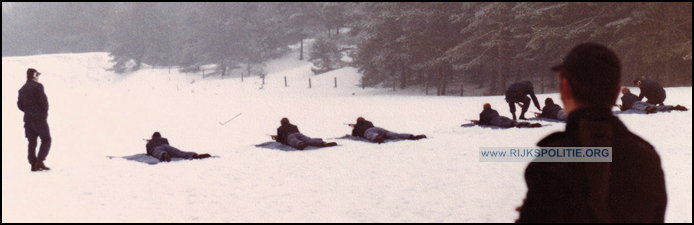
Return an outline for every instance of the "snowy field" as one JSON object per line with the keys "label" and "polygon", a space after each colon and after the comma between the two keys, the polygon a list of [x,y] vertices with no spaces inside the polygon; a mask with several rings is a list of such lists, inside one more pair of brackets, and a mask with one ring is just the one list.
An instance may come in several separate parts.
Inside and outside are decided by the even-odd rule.
{"label": "snowy field", "polygon": [[[359,75],[354,68],[345,68],[317,76],[311,75],[309,63],[296,60],[296,54],[267,63],[265,86],[257,76],[241,80],[238,72],[221,80],[219,76],[202,79],[201,74],[179,74],[176,69],[148,68],[124,76],[105,71],[110,65],[106,52],[2,58],[2,222],[512,222],[519,216],[515,210],[527,192],[523,176],[527,163],[479,163],[479,147],[533,147],[542,137],[565,128],[562,123],[540,122],[550,126],[534,129],[515,129],[461,128],[466,119],[477,119],[483,103],[488,102],[503,115],[510,116],[503,96],[478,97],[428,96],[410,91],[357,87]],[[662,159],[668,194],[666,222],[692,222],[692,110],[685,112],[618,115],[629,129],[655,146]],[[21,111],[16,106],[17,92],[25,81],[25,72],[30,66],[41,72],[40,82],[44,84],[50,106],[48,121],[54,142],[46,163],[50,171],[32,173],[28,163]],[[287,152],[254,147],[271,139],[265,134],[275,134],[281,117],[287,117],[306,135],[337,142],[340,146],[316,150]],[[157,130],[175,146],[183,150],[211,154],[220,157],[193,161],[182,161],[152,165],[106,156],[127,156],[145,153],[145,140]],[[359,115],[391,131],[428,135],[428,139],[377,144],[338,139],[352,130],[342,123],[354,123]],[[692,109],[692,87],[667,88],[666,104],[680,104]],[[558,94],[537,94],[543,106],[545,97],[552,97],[560,104]],[[219,125],[239,113],[243,114],[225,125]],[[286,75],[289,87],[283,87]],[[528,117],[536,110],[532,105]],[[313,87],[308,89],[308,77]]]}

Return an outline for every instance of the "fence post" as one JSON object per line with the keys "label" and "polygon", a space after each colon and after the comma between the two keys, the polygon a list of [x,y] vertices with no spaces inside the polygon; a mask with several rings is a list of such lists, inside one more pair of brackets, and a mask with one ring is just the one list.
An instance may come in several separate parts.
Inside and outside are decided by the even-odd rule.
{"label": "fence post", "polygon": [[335,88],[337,88],[337,78],[336,77],[334,78],[335,84]]}
{"label": "fence post", "polygon": [[284,78],[285,87],[287,87],[287,79],[285,75]]}
{"label": "fence post", "polygon": [[311,78],[309,78],[309,88],[311,88]]}
{"label": "fence post", "polygon": [[463,90],[464,92],[463,84],[461,84],[460,87],[460,96],[463,96]]}
{"label": "fence post", "polygon": [[203,68],[202,72],[203,74],[202,73],[203,76],[203,80],[205,77],[205,71]]}

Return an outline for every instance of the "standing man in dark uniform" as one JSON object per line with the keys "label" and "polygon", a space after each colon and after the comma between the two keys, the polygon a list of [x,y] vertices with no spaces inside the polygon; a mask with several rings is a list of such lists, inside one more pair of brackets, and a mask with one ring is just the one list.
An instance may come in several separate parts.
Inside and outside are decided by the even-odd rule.
{"label": "standing man in dark uniform", "polygon": [[529,81],[520,81],[515,83],[514,83],[506,90],[505,95],[505,100],[508,102],[511,114],[513,115],[513,120],[516,121],[516,117],[515,113],[516,111],[515,104],[518,103],[522,108],[522,110],[519,119],[526,119],[524,116],[525,112],[529,109],[530,98],[527,97],[527,94],[531,96],[533,102],[538,110],[542,111],[537,98],[534,93],[534,89],[532,83]]}
{"label": "standing man in dark uniform", "polygon": [[666,93],[663,87],[659,83],[654,80],[650,79],[637,79],[634,83],[635,86],[640,88],[640,94],[638,100],[641,101],[645,96],[648,100],[645,102],[655,105],[664,105],[664,100],[666,97]]}
{"label": "standing man in dark uniform", "polygon": [[[44,88],[42,84],[38,82],[39,72],[32,68],[27,69],[27,81],[19,91],[18,100],[17,104],[19,109],[25,113],[23,118],[25,131],[25,136],[28,140],[28,159],[31,166],[31,171],[49,170],[50,168],[46,167],[43,162],[46,158],[49,152],[51,145],[51,138],[47,121],[48,103]],[[41,144],[38,155],[36,155],[37,139],[39,136],[41,139]]]}
{"label": "standing man in dark uniform", "polygon": [[551,68],[560,74],[560,92],[568,117],[565,131],[551,134],[540,141],[537,145],[541,147],[612,147],[612,162],[531,162],[526,169],[525,176],[528,191],[523,205],[517,209],[520,213],[518,221],[531,223],[542,222],[604,222],[627,223],[663,222],[667,201],[665,182],[660,158],[653,146],[638,136],[630,132],[620,120],[612,114],[611,108],[615,103],[618,96],[621,73],[621,63],[616,54],[605,46],[592,43],[584,43],[573,48],[560,65]]}

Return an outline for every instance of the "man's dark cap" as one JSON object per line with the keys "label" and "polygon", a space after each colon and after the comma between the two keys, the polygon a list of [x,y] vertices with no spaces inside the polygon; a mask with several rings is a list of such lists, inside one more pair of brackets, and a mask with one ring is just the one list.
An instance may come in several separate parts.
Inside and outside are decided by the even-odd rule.
{"label": "man's dark cap", "polygon": [[35,77],[37,77],[42,73],[39,73],[36,69],[32,68],[29,68],[27,71],[27,79],[31,79]]}
{"label": "man's dark cap", "polygon": [[621,63],[618,56],[611,50],[603,45],[589,42],[575,46],[564,59],[562,63],[551,68],[554,71],[561,71],[564,78],[567,78],[572,89],[573,97],[577,100],[584,103],[590,104],[611,105],[615,102],[618,95],[621,76]]}
{"label": "man's dark cap", "polygon": [[619,58],[612,50],[602,45],[589,42],[575,46],[568,55],[564,58],[562,63],[551,68],[552,71],[558,71],[563,70],[570,73],[574,73],[585,74],[591,72],[596,72],[600,73],[605,69],[619,69],[621,65]]}
{"label": "man's dark cap", "polygon": [[152,136],[152,139],[157,138],[161,138],[161,134],[158,132],[154,132]]}

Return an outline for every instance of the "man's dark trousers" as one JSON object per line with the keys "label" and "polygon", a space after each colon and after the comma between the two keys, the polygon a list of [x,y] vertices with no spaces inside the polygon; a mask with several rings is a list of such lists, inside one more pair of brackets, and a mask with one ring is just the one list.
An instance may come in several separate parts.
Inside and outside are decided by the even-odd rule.
{"label": "man's dark trousers", "polygon": [[[33,165],[38,161],[45,161],[50,149],[51,145],[51,138],[48,125],[46,120],[29,120],[25,122],[25,135],[29,142],[28,147],[28,157],[29,163]],[[41,144],[38,156],[36,155],[37,139],[39,136],[41,139]]]}

